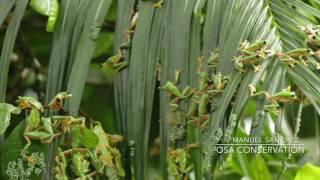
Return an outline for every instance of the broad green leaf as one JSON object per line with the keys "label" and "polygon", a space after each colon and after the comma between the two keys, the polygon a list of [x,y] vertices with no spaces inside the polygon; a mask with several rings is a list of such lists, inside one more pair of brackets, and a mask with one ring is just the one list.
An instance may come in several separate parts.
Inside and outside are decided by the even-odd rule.
{"label": "broad green leaf", "polygon": [[295,180],[318,180],[320,177],[320,167],[315,166],[310,163],[306,163],[303,167],[299,169],[294,179]]}
{"label": "broad green leaf", "polygon": [[20,108],[18,108],[10,104],[2,103],[0,103],[0,135],[3,135],[10,124],[11,116],[11,114],[19,114],[21,112]]}
{"label": "broad green leaf", "polygon": [[96,147],[97,143],[98,145],[99,140],[96,134],[91,130],[87,128],[86,128],[81,131],[81,132],[80,138],[81,144],[85,147],[90,149]]}
{"label": "broad green leaf", "polygon": [[[26,144],[26,142],[23,137],[23,133],[25,129],[26,124],[24,120],[22,122],[18,124],[6,140],[4,144],[3,150],[1,156],[1,162],[0,162],[2,174],[7,178],[5,171],[9,168],[8,167],[9,163],[12,162],[16,161],[16,163],[18,159],[23,159],[21,155],[21,151]],[[43,158],[44,158],[42,162],[45,167],[45,163],[46,159],[45,158],[47,153],[47,149],[45,145],[40,143],[39,141],[32,141],[32,143],[28,151],[31,156],[31,153],[36,153],[43,154]],[[41,174],[39,175],[35,175],[34,172],[30,178],[30,179],[39,180],[41,179]],[[24,168],[26,168],[28,164],[24,164]],[[43,173],[44,169],[42,169]]]}

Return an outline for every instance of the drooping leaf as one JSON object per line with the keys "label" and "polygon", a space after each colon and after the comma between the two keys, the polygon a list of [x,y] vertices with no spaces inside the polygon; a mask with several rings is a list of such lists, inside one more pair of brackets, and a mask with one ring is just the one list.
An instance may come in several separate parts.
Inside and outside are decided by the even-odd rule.
{"label": "drooping leaf", "polygon": [[10,104],[2,103],[0,103],[0,135],[3,135],[10,124],[11,116],[11,114],[19,114],[21,112],[20,108],[18,108]]}
{"label": "drooping leaf", "polygon": [[49,32],[53,32],[58,14],[59,7],[59,3],[58,0],[31,0],[30,2],[30,6],[37,12],[42,15],[47,16],[48,16],[48,20],[46,30]]}
{"label": "drooping leaf", "polygon": [[30,6],[37,12],[45,16],[49,16],[49,14],[51,6],[51,0],[31,0],[30,2]]}

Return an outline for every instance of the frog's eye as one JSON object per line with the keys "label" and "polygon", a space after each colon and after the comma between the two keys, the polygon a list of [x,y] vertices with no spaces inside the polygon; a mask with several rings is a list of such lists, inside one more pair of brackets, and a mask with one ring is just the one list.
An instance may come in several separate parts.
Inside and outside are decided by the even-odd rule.
{"label": "frog's eye", "polygon": [[307,51],[308,53],[311,52],[309,48]]}
{"label": "frog's eye", "polygon": [[317,36],[312,36],[312,40],[313,38],[315,41],[316,37]]}
{"label": "frog's eye", "polygon": [[268,42],[264,41],[263,40],[263,44],[266,44]]}
{"label": "frog's eye", "polygon": [[261,56],[257,55],[256,54],[256,58],[259,58]]}
{"label": "frog's eye", "polygon": [[56,101],[58,103],[60,103],[62,101],[61,98],[57,98]]}
{"label": "frog's eye", "polygon": [[294,95],[292,92],[291,97],[295,97],[295,93]]}

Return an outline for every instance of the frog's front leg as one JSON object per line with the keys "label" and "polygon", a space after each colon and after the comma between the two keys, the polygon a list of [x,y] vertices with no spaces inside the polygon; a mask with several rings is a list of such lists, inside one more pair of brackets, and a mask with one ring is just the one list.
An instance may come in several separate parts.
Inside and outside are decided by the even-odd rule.
{"label": "frog's front leg", "polygon": [[128,66],[128,62],[124,61],[122,62],[120,62],[116,64],[113,64],[113,68],[115,69],[115,72],[119,72],[123,69]]}
{"label": "frog's front leg", "polygon": [[259,65],[252,65],[252,66],[254,70],[254,72],[258,72],[261,71],[261,66]]}
{"label": "frog's front leg", "polygon": [[187,167],[184,172],[186,174],[190,172],[192,170],[193,166],[191,165]]}
{"label": "frog's front leg", "polygon": [[49,139],[43,140],[41,140],[42,142],[47,144],[51,143],[54,139],[62,135],[64,133],[60,132],[55,134],[54,134],[49,137]]}
{"label": "frog's front leg", "polygon": [[301,55],[299,58],[299,60],[304,66],[308,66],[308,60],[304,59]]}
{"label": "frog's front leg", "polygon": [[271,95],[266,91],[264,91],[256,92],[256,89],[254,85],[250,84],[248,86],[250,92],[250,96],[255,97],[255,96],[264,95],[267,99],[271,97]]}
{"label": "frog's front leg", "polygon": [[191,97],[195,92],[195,91],[188,86],[186,87],[182,90],[182,92],[180,98],[183,99]]}
{"label": "frog's front leg", "polygon": [[170,107],[172,112],[176,112],[179,107],[179,105],[175,103],[170,103],[169,106]]}
{"label": "frog's front leg", "polygon": [[159,1],[152,6],[155,8],[161,8],[164,2],[164,0],[161,0]]}

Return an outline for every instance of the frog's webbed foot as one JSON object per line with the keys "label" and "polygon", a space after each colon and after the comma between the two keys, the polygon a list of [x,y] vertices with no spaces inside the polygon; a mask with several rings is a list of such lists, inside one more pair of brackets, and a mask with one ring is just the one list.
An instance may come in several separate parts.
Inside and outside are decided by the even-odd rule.
{"label": "frog's webbed foot", "polygon": [[270,105],[265,105],[264,108],[266,110],[270,113],[277,116],[280,114],[280,110],[278,109],[279,105],[280,104],[268,104]]}
{"label": "frog's webbed foot", "polygon": [[256,89],[254,85],[250,84],[248,86],[250,92],[250,96],[254,96],[255,92],[256,94]]}
{"label": "frog's webbed foot", "polygon": [[259,65],[256,66],[254,65],[253,64],[254,72],[257,72],[261,71],[261,66]]}
{"label": "frog's webbed foot", "polygon": [[120,63],[114,65],[115,71],[116,72],[118,73],[119,72],[123,69],[128,66],[128,62],[124,61]]}

